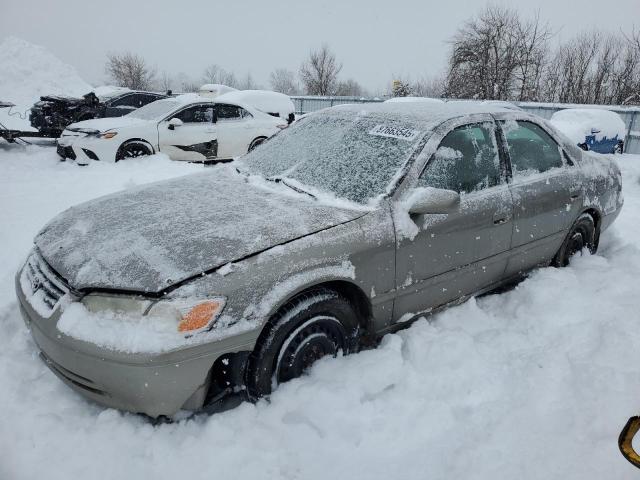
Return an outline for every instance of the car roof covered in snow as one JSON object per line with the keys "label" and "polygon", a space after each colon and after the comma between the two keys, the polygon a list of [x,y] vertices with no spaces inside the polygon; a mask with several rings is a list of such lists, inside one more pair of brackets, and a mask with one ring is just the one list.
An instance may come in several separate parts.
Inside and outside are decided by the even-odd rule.
{"label": "car roof covered in snow", "polygon": [[516,113],[511,110],[498,105],[468,102],[445,102],[441,103],[433,102],[385,102],[381,103],[353,104],[339,105],[320,111],[335,115],[348,114],[363,116],[367,115],[383,117],[394,117],[398,120],[405,118],[414,122],[425,122],[431,124],[439,124],[454,118],[477,114],[506,113]]}

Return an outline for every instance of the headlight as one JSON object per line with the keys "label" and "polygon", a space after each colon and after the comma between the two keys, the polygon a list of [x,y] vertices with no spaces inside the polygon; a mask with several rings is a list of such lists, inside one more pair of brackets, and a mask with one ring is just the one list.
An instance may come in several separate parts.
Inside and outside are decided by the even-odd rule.
{"label": "headlight", "polygon": [[117,134],[117,132],[111,131],[107,131],[109,132],[102,133],[98,135],[99,138],[108,139],[110,139],[116,136]]}
{"label": "headlight", "polygon": [[224,308],[227,300],[223,297],[214,297],[203,299],[171,299],[155,301],[142,297],[135,297],[124,295],[113,295],[91,294],[82,298],[81,302],[90,312],[99,313],[105,311],[124,314],[128,316],[151,317],[156,317],[160,320],[175,323],[176,331],[187,334],[193,334],[212,329]]}

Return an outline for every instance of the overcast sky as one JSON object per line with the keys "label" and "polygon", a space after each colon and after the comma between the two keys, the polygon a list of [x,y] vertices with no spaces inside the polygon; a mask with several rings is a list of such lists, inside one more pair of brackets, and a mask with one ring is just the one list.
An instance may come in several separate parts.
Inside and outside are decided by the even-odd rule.
{"label": "overcast sky", "polygon": [[[447,42],[464,20],[477,13],[484,3],[472,0],[444,0],[436,3],[423,0],[315,0],[311,3],[300,0],[238,0],[230,2],[177,0],[169,1],[110,0],[102,2],[71,0],[0,0],[0,40],[11,35],[45,46],[62,60],[75,66],[87,82],[98,84],[105,82],[104,65],[107,52],[131,51],[145,57],[159,72],[184,73],[199,79],[206,65],[216,63],[240,77],[250,71],[256,81],[268,87],[269,74],[274,68],[283,67],[296,71],[310,49],[326,41],[343,64],[342,78],[354,78],[370,90],[384,90],[394,74],[414,77],[437,74],[446,67]],[[525,15],[532,15],[537,9],[558,33],[554,41],[568,38],[581,30],[595,27],[615,31],[640,28],[640,0],[543,0],[531,1],[513,0],[505,4],[518,8]]]}

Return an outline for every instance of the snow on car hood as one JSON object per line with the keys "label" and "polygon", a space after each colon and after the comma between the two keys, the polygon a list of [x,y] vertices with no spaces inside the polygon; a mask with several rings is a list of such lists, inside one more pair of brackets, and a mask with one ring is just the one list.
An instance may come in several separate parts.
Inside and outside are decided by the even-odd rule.
{"label": "snow on car hood", "polygon": [[269,188],[262,188],[234,171],[231,167],[219,167],[206,172],[136,188],[96,199],[71,208],[58,215],[38,233],[34,242],[45,260],[75,289],[113,289],[157,293],[179,282],[264,249],[340,224],[363,215],[362,211],[328,205],[296,193],[290,194]]}
{"label": "snow on car hood", "polygon": [[77,128],[97,130],[101,132],[112,129],[134,126],[146,123],[148,122],[144,120],[127,116],[120,117],[115,117],[87,120],[75,123],[67,127],[68,130],[72,130]]}

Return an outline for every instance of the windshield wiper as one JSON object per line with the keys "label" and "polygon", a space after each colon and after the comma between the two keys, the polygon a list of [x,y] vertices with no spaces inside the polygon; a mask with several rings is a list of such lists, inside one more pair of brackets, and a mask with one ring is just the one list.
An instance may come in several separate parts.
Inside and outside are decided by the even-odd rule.
{"label": "windshield wiper", "polygon": [[284,178],[279,176],[273,176],[269,177],[266,177],[266,180],[276,183],[282,183],[282,184],[299,193],[305,194],[309,196],[314,199],[317,199],[317,197],[311,193],[299,187],[298,187],[286,182]]}

